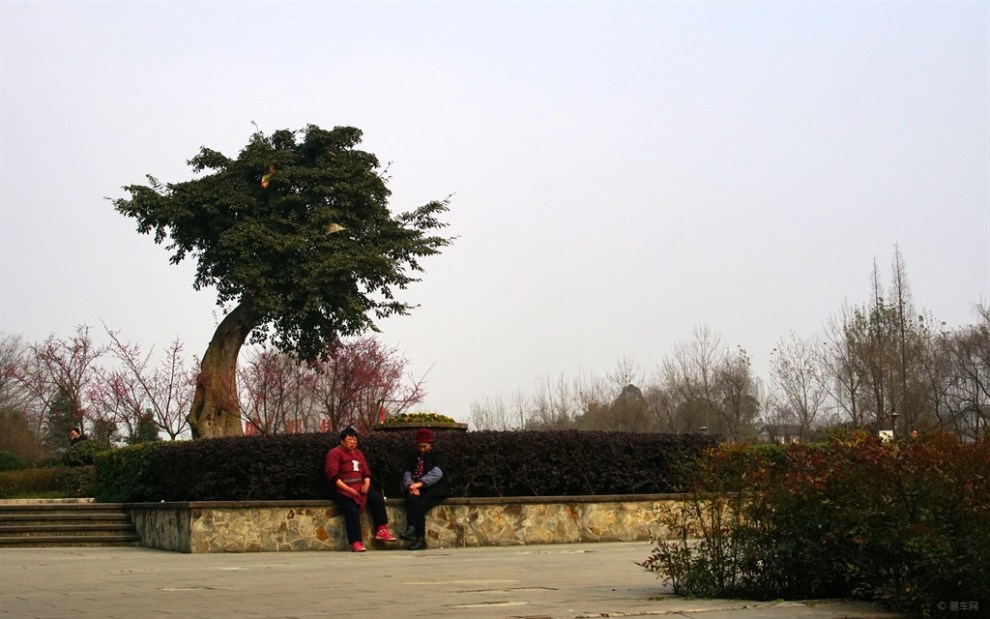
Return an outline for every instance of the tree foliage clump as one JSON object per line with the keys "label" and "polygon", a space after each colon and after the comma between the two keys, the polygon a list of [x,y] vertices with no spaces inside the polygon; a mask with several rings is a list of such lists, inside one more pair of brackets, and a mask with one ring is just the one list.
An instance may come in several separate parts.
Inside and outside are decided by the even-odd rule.
{"label": "tree foliage clump", "polygon": [[254,343],[270,342],[283,351],[305,360],[326,356],[329,346],[340,337],[375,330],[375,319],[408,313],[412,306],[396,298],[395,293],[415,281],[423,258],[436,254],[451,241],[437,232],[446,225],[437,218],[447,210],[447,200],[435,201],[395,216],[389,209],[389,190],[377,157],[358,148],[363,133],[354,127],[337,127],[328,131],[311,124],[301,131],[277,130],[269,136],[257,131],[236,159],[204,146],[188,163],[202,177],[180,183],[163,183],[149,175],[148,184],[125,187],[131,198],[113,200],[117,211],[136,220],[139,233],[152,234],[156,243],[167,243],[173,264],[191,256],[197,263],[194,288],[216,287],[219,305],[230,308],[204,355],[190,418],[194,436],[221,436],[241,433],[236,386],[237,351],[249,336]]}

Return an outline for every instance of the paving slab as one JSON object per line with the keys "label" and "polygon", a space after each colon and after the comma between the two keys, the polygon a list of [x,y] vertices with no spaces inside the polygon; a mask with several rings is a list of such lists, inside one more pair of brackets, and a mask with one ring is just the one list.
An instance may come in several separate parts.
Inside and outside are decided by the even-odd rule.
{"label": "paving slab", "polygon": [[636,565],[651,553],[649,542],[440,549],[416,552],[301,552],[222,554],[182,554],[136,547],[108,548],[13,548],[0,550],[0,619],[244,619],[308,619],[321,617],[460,617],[476,619],[587,619],[601,617],[664,617],[694,619],[891,619],[904,617],[870,604],[838,601],[796,602],[759,602],[740,600],[698,600],[675,597],[653,574]]}

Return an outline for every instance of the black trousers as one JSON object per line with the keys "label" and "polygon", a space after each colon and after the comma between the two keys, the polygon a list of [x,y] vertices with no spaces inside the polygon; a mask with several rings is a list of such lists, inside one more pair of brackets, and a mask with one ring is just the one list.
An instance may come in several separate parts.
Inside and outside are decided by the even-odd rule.
{"label": "black trousers", "polygon": [[[355,501],[336,492],[331,492],[331,498],[344,514],[348,541],[351,545],[357,541],[362,541],[360,518],[360,509]],[[377,489],[371,488],[368,493],[366,503],[376,529],[388,523],[384,499]]]}
{"label": "black trousers", "polygon": [[421,492],[418,496],[407,492],[405,496],[407,526],[414,527],[417,537],[425,537],[425,518],[428,511],[443,501],[446,497],[438,495],[427,490],[426,492]]}

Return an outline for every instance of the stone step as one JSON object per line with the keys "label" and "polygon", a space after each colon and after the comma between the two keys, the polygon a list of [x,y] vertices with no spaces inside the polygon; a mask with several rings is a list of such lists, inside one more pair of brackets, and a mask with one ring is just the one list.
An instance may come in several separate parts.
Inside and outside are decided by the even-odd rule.
{"label": "stone step", "polygon": [[87,535],[77,536],[58,535],[50,536],[0,536],[0,548],[23,547],[109,546],[135,546],[140,545],[140,537],[134,532],[133,534],[126,534],[91,536]]}
{"label": "stone step", "polygon": [[18,502],[0,503],[0,547],[51,546],[107,546],[136,545],[140,543],[140,539],[128,513],[121,504],[99,504],[87,502],[56,502],[47,501],[38,503]]}
{"label": "stone step", "polygon": [[81,524],[67,525],[53,524],[13,525],[0,525],[0,537],[16,534],[21,535],[73,534],[112,532],[134,532],[136,527],[131,523],[124,523],[98,524]]}
{"label": "stone step", "polygon": [[0,523],[7,524],[30,524],[35,523],[39,524],[56,523],[111,523],[130,522],[130,518],[126,512],[116,512],[112,513],[96,512],[92,513],[48,513],[0,514]]}
{"label": "stone step", "polygon": [[78,512],[101,511],[116,511],[124,509],[124,504],[118,503],[70,502],[58,502],[48,501],[31,503],[22,501],[1,501],[0,506],[0,518],[4,514],[26,512]]}

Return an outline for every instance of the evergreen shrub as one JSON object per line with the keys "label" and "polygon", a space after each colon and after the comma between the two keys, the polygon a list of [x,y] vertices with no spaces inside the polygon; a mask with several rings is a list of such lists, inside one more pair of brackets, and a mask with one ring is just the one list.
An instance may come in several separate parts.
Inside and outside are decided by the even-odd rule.
{"label": "evergreen shrub", "polygon": [[0,471],[9,471],[18,470],[24,468],[24,464],[20,457],[13,453],[5,450],[0,450]]}
{"label": "evergreen shrub", "polygon": [[36,468],[29,468],[13,471],[0,471],[0,498],[65,498],[94,497],[96,489],[95,472],[93,465],[68,468],[63,466]]}
{"label": "evergreen shrub", "polygon": [[90,498],[94,497],[97,491],[97,484],[94,464],[67,467],[57,467],[54,480],[56,491],[58,497],[81,497]]}
{"label": "evergreen shrub", "polygon": [[0,472],[0,498],[28,498],[42,496],[50,496],[56,487],[55,477],[57,469],[52,467],[32,468],[15,471],[6,471]]}
{"label": "evergreen shrub", "polygon": [[678,542],[661,541],[643,565],[672,583],[678,595],[767,599],[802,599],[826,597],[855,597],[930,616],[940,616],[941,605],[956,601],[990,603],[990,439],[966,444],[944,433],[888,443],[861,432],[833,437],[826,445],[795,445],[787,448],[783,464],[774,451],[761,452],[728,444],[710,452],[697,469],[695,496],[681,515],[668,516],[666,524],[681,534]]}
{"label": "evergreen shrub", "polygon": [[90,465],[94,464],[94,459],[96,455],[104,451],[113,449],[113,445],[109,441],[92,439],[82,441],[69,447],[63,452],[62,459],[62,463],[66,466],[77,466]]}
{"label": "evergreen shrub", "polygon": [[156,486],[158,477],[154,469],[156,465],[155,452],[166,445],[178,446],[182,443],[147,442],[102,452],[94,456],[97,490],[94,497],[97,502],[144,502],[160,500],[160,492]]}

